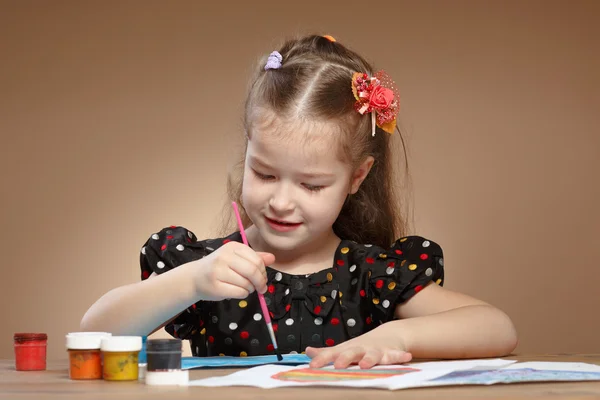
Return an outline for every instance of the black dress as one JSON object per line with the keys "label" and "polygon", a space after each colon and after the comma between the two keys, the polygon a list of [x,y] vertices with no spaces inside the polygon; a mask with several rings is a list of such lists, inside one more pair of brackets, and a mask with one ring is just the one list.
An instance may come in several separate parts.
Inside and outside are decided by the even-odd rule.
{"label": "black dress", "polygon": [[[265,297],[276,333],[279,348],[282,353],[302,353],[307,346],[318,347],[333,346],[360,335],[394,318],[395,306],[406,301],[431,281],[441,285],[444,278],[442,249],[435,243],[415,235],[398,239],[389,249],[342,240],[335,252],[334,266],[310,275],[292,275],[267,267],[268,287]],[[201,301],[191,306],[165,327],[166,331],[177,338],[190,340],[193,356],[252,356],[274,354],[273,349],[256,293],[252,293],[245,300],[235,299],[219,301]],[[242,242],[240,232],[235,232],[225,238],[198,241],[193,233],[182,227],[170,226],[151,236],[142,248],[140,258],[142,279],[147,279],[152,272],[161,274],[188,262],[202,258],[229,241]]]}

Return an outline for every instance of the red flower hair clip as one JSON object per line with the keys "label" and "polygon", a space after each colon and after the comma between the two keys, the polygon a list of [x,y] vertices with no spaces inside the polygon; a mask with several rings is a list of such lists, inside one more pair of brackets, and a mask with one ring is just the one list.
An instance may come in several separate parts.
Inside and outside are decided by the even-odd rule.
{"label": "red flower hair clip", "polygon": [[352,77],[352,91],[356,101],[355,108],[362,116],[366,113],[371,113],[372,123],[372,136],[375,136],[375,126],[379,127],[387,133],[392,134],[396,126],[396,120],[399,109],[399,94],[394,82],[384,71],[380,71],[370,78],[366,73],[355,72]]}

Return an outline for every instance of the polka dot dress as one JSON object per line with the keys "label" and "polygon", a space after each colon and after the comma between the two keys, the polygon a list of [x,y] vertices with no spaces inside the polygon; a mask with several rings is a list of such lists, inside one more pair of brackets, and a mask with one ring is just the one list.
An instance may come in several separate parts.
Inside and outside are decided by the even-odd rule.
{"label": "polka dot dress", "polygon": [[[435,242],[416,236],[398,239],[389,249],[342,240],[336,250],[333,265],[317,273],[306,275],[292,275],[267,267],[268,287],[265,298],[282,353],[302,353],[307,346],[318,347],[333,346],[360,335],[394,318],[395,306],[406,301],[432,281],[442,286],[444,277],[442,249]],[[201,301],[191,306],[165,327],[173,337],[190,340],[193,356],[252,356],[273,354],[274,350],[263,318],[257,296],[253,293],[245,299],[235,299],[212,302]],[[147,279],[152,273],[161,274],[188,262],[200,259],[230,241],[243,242],[238,231],[225,238],[198,241],[193,233],[182,227],[171,226],[153,234],[143,246],[140,253],[141,279]]]}

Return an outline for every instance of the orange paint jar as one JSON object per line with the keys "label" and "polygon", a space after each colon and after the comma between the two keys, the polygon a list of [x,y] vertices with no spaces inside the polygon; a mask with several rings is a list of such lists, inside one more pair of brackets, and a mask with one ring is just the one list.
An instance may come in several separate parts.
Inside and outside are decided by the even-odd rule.
{"label": "orange paint jar", "polygon": [[43,333],[14,333],[15,367],[17,371],[37,371],[46,369],[47,334]]}
{"label": "orange paint jar", "polygon": [[111,333],[97,332],[77,332],[75,333],[70,333],[66,335],[66,345],[69,356],[69,375],[71,380],[89,380],[102,378],[102,362],[101,343],[103,338],[110,337]]}

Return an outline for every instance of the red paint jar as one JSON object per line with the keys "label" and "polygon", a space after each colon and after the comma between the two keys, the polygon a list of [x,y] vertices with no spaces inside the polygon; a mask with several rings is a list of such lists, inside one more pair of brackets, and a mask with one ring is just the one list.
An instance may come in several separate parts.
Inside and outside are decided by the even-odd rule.
{"label": "red paint jar", "polygon": [[15,366],[17,371],[31,371],[46,370],[46,365],[47,335],[44,333],[14,333]]}

